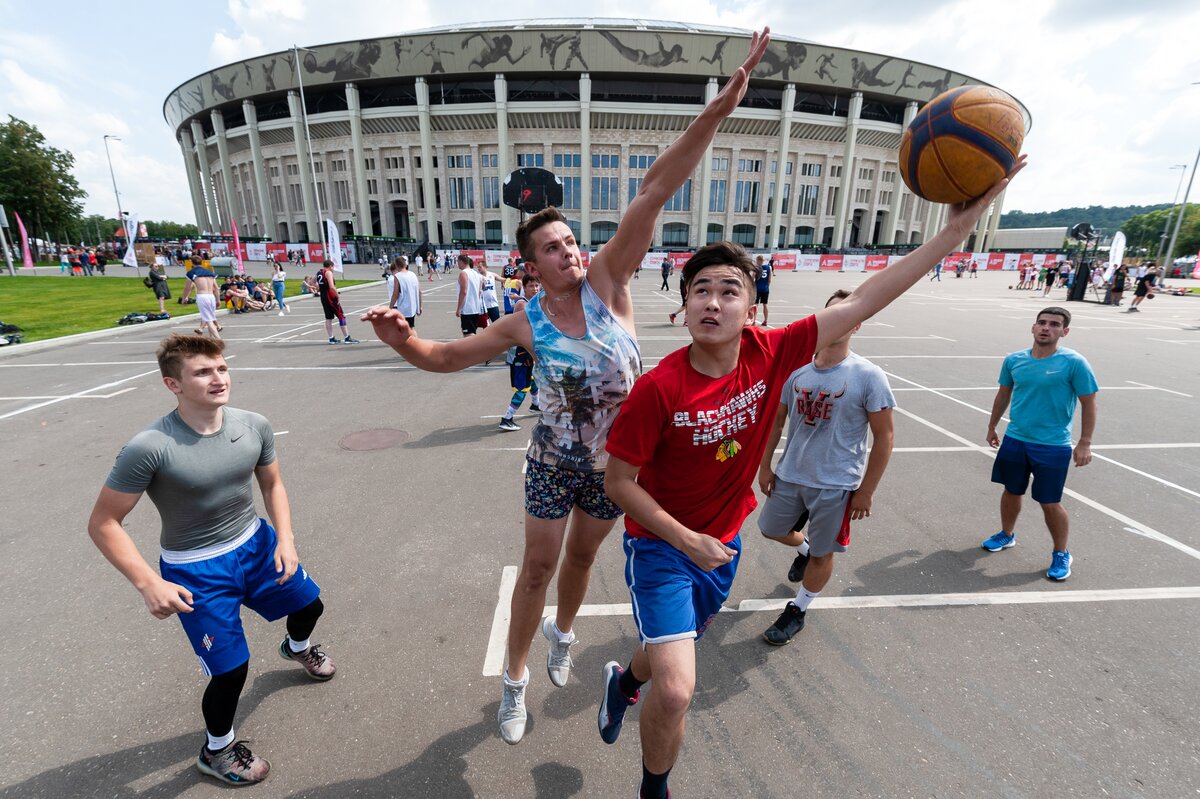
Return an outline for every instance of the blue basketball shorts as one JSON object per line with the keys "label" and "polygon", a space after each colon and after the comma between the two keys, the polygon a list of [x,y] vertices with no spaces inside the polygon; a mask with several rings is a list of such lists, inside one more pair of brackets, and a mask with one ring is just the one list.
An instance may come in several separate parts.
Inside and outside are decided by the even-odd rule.
{"label": "blue basketball shorts", "polygon": [[180,563],[160,559],[160,572],[164,580],[181,585],[192,593],[193,612],[177,614],[206,676],[222,674],[240,666],[249,659],[249,650],[242,625],[240,612],[243,604],[268,621],[274,621],[308,606],[320,595],[320,589],[301,565],[288,581],[280,585],[275,582],[280,576],[275,570],[274,557],[277,540],[275,531],[263,518],[236,548],[203,559]]}
{"label": "blue basketball shorts", "polygon": [[741,546],[740,535],[726,545],[738,553],[731,562],[707,572],[702,570],[687,556],[663,540],[633,537],[626,533],[622,540],[626,557],[625,577],[632,601],[634,619],[642,644],[657,644],[686,639],[700,638],[729,595],[740,558]]}
{"label": "blue basketball shorts", "polygon": [[1061,501],[1067,475],[1072,460],[1072,448],[1068,446],[1043,445],[1027,442],[1005,435],[996,455],[991,476],[992,482],[1002,484],[1007,492],[1023,496],[1032,478],[1031,495],[1034,501],[1043,504],[1053,504]]}

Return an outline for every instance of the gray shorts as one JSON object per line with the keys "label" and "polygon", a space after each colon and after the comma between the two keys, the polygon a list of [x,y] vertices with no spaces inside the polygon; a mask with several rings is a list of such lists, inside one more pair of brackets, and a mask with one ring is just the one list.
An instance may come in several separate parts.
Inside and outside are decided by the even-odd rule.
{"label": "gray shorts", "polygon": [[760,512],[758,521],[761,532],[768,537],[781,538],[793,531],[797,519],[807,512],[808,516],[807,538],[811,556],[820,557],[836,552],[846,552],[849,544],[850,507],[849,501],[853,491],[846,489],[820,489],[782,481],[777,477],[772,495],[767,498]]}

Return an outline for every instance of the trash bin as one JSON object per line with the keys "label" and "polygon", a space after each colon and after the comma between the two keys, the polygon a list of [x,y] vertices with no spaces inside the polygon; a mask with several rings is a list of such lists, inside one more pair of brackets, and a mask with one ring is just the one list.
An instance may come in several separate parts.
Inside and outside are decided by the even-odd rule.
{"label": "trash bin", "polygon": [[234,259],[230,257],[219,257],[212,257],[209,262],[210,267],[217,277],[232,277],[234,274]]}

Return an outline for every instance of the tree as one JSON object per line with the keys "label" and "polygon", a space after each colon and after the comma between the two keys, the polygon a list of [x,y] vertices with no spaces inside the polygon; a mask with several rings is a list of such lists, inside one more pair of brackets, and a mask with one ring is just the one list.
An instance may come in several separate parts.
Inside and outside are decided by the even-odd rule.
{"label": "tree", "polygon": [[199,237],[199,228],[193,224],[183,224],[165,220],[160,221],[144,220],[148,236],[153,237],[179,240]]}
{"label": "tree", "polygon": [[0,123],[0,202],[9,213],[16,212],[21,214],[31,237],[47,231],[55,236],[69,227],[79,231],[78,221],[82,212],[82,200],[86,195],[71,172],[75,160],[72,154],[50,146],[37,127],[10,115],[8,123]]}
{"label": "tree", "polygon": [[[1164,250],[1174,229],[1179,209],[1162,209],[1132,217],[1122,224],[1120,228],[1126,235],[1128,249],[1144,248],[1151,258],[1159,252],[1160,240]],[[1193,254],[1200,248],[1200,205],[1188,204],[1174,252],[1176,257]],[[1164,228],[1166,229],[1166,240],[1162,239]]]}

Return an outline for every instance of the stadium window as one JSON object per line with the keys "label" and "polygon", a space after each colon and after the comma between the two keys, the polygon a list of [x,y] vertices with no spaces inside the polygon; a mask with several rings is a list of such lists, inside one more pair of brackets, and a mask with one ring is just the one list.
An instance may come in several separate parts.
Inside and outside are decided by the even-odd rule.
{"label": "stadium window", "polygon": [[726,209],[727,181],[722,179],[715,179],[710,182],[709,212],[723,213]]}

